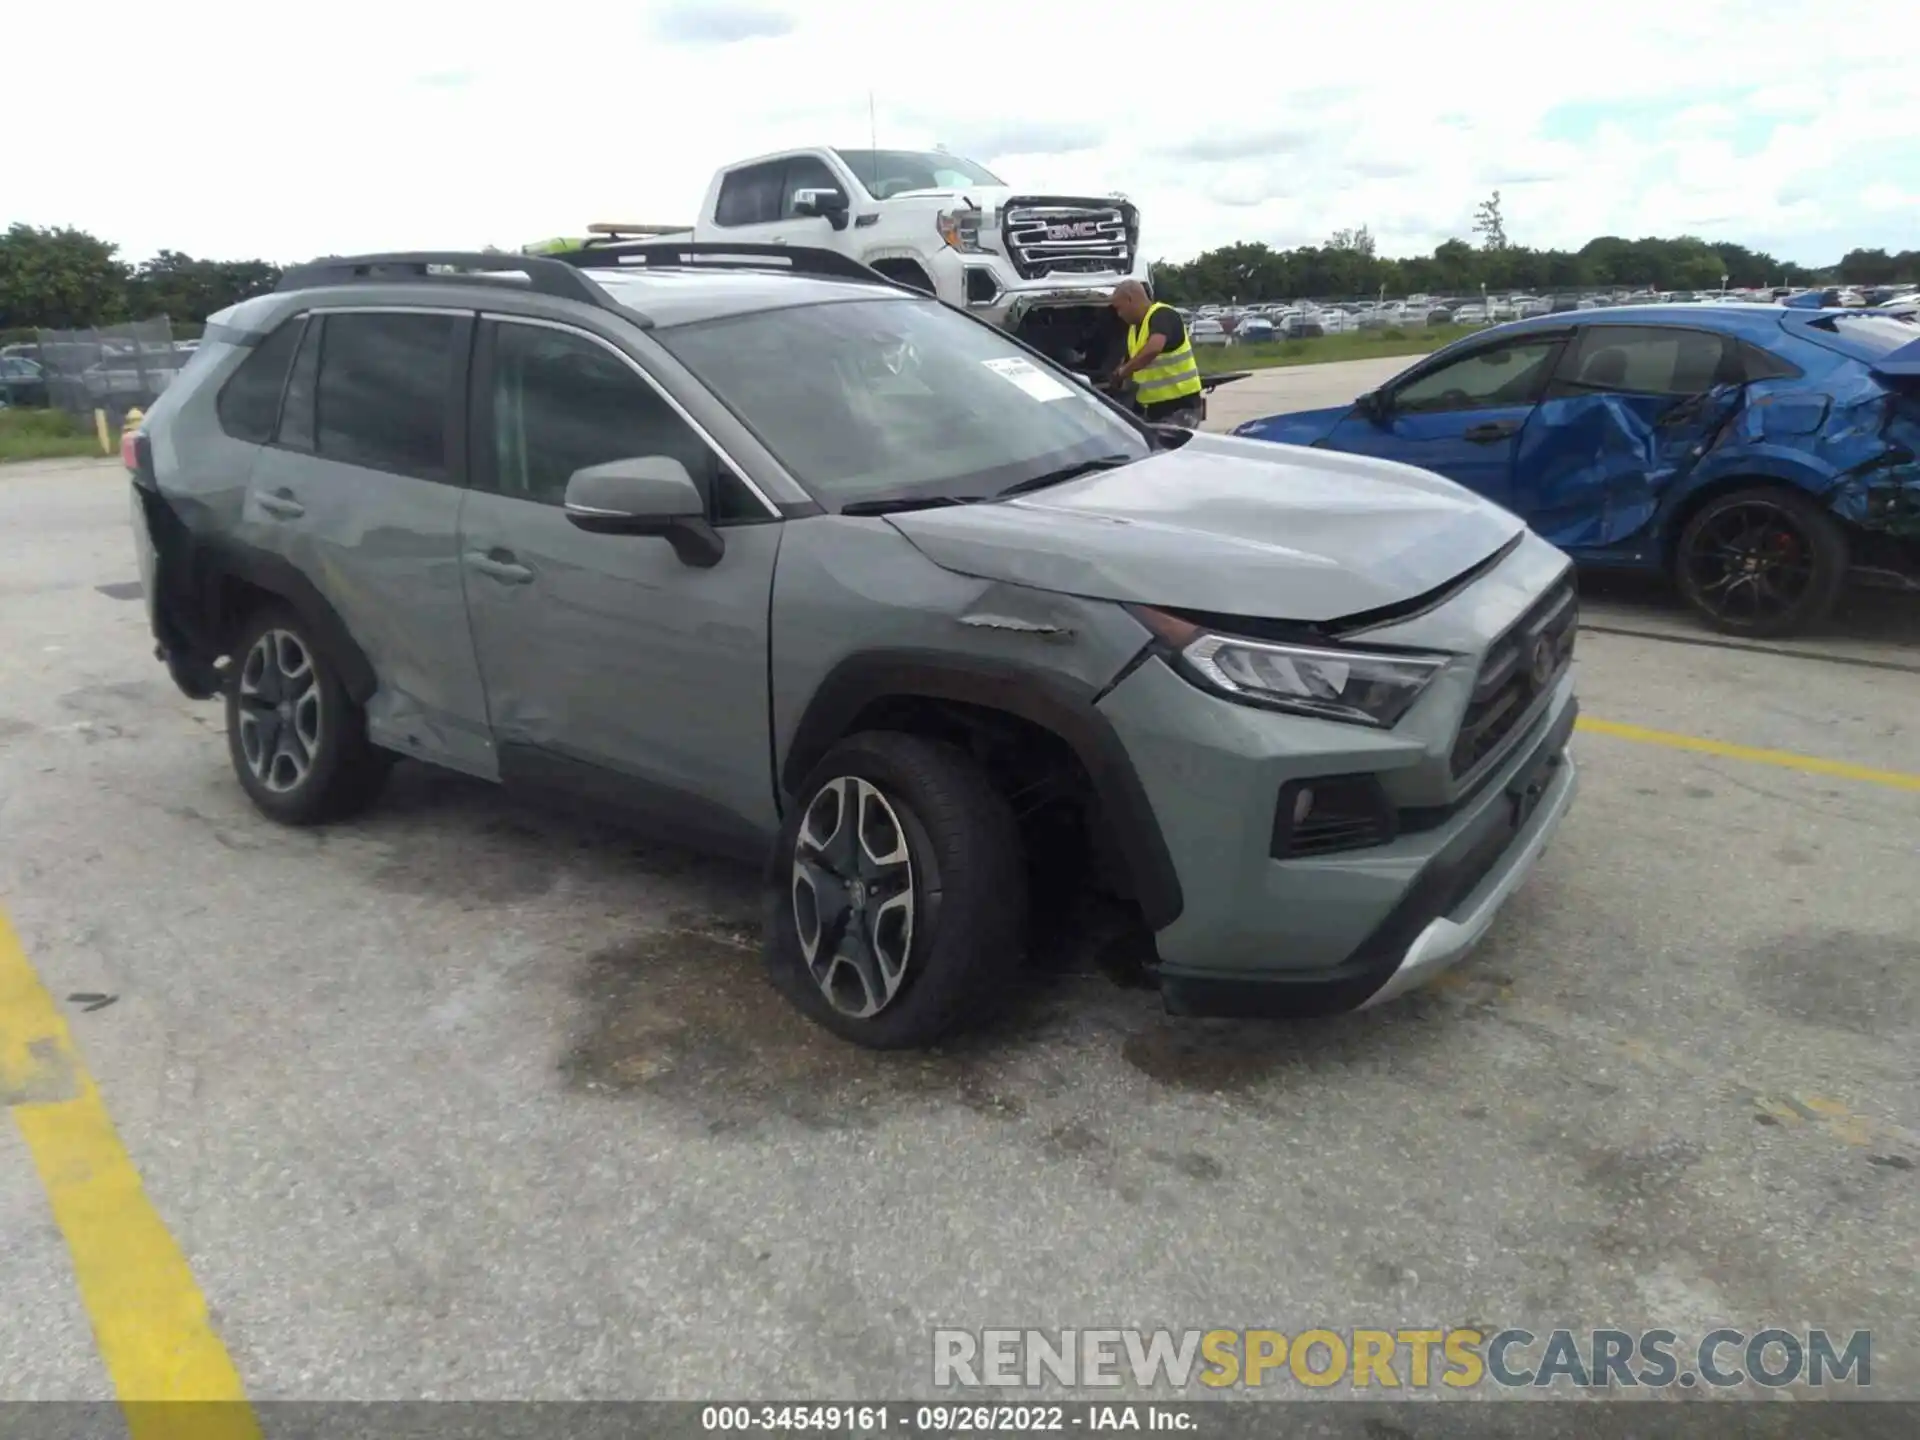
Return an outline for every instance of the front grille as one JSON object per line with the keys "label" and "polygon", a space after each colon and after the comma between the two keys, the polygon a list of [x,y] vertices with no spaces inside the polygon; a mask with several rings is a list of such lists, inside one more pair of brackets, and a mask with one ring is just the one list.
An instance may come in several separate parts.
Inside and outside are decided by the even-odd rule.
{"label": "front grille", "polygon": [[1397,816],[1377,778],[1367,775],[1321,777],[1293,781],[1282,787],[1276,807],[1270,853],[1276,859],[1304,858],[1372,847],[1393,841],[1397,831]]}
{"label": "front grille", "polygon": [[1126,274],[1132,271],[1136,238],[1129,210],[1119,205],[1086,205],[1015,201],[1006,206],[1002,223],[1007,255],[1023,280],[1059,274]]}
{"label": "front grille", "polygon": [[1469,774],[1501,749],[1533,706],[1558,680],[1572,660],[1578,621],[1578,597],[1574,579],[1570,574],[1538,601],[1496,641],[1485,658],[1452,751],[1451,770],[1456,780]]}

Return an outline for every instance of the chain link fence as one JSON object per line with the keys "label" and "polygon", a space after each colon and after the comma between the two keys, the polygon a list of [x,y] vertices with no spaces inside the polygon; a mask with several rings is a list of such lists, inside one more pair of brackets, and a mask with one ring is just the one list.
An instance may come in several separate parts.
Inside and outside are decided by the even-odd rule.
{"label": "chain link fence", "polygon": [[129,409],[147,409],[191,357],[194,342],[175,339],[171,322],[161,318],[89,329],[36,331],[34,340],[6,346],[4,359],[15,363],[8,370],[20,369],[19,384],[39,392],[31,398],[20,396],[14,403],[36,403],[87,418],[103,409],[116,427]]}

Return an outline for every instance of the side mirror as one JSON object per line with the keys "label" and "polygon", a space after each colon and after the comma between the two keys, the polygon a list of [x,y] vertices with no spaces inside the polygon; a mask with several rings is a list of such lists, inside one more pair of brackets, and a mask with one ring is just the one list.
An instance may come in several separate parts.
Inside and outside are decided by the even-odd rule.
{"label": "side mirror", "polygon": [[569,479],[564,496],[565,513],[572,524],[589,533],[665,537],[683,562],[705,569],[718,562],[724,552],[724,540],[707,520],[707,506],[700,490],[682,461],[666,456],[646,456],[621,459],[577,470]]}
{"label": "side mirror", "polygon": [[796,215],[825,218],[835,230],[844,229],[848,222],[849,200],[841,190],[828,188],[808,188],[795,191],[794,208]]}
{"label": "side mirror", "polygon": [[1364,393],[1355,400],[1355,408],[1368,419],[1377,424],[1384,424],[1391,414],[1391,402],[1388,396],[1382,391]]}

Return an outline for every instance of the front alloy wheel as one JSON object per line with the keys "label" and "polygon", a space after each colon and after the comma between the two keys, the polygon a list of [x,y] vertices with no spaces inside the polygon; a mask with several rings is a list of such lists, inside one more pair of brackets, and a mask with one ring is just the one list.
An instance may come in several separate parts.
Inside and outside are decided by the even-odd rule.
{"label": "front alloy wheel", "polygon": [[822,756],[796,791],[803,799],[786,813],[767,888],[766,963],[775,986],[805,1015],[845,1039],[872,1049],[901,1049],[930,1045],[988,1017],[1011,997],[1025,942],[1027,877],[1021,834],[1010,805],[979,761],[958,746],[911,734],[868,730],[843,739]]}
{"label": "front alloy wheel", "polygon": [[906,976],[914,935],[914,869],[906,831],[893,805],[881,791],[863,778],[840,776],[822,785],[806,809],[794,847],[791,880],[793,912],[800,948],[814,983],[834,1010],[857,1020],[875,1016],[893,1000]]}

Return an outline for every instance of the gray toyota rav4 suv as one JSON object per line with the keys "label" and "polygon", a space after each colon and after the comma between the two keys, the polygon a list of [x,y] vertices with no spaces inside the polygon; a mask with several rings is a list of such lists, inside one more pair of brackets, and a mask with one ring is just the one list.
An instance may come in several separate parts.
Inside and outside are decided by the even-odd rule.
{"label": "gray toyota rav4 suv", "polygon": [[1036,914],[1072,890],[1132,919],[1167,1007],[1178,1015],[1328,1014],[1389,999],[1463,955],[1530,870],[1573,800],[1575,587],[1569,560],[1509,513],[1434,475],[1396,463],[1147,425],[1001,331],[834,255],[787,247],[705,247],[651,241],[559,256],[405,255],[318,261],[219,316],[134,443],[132,510],[158,654],[189,697],[223,697],[237,779],[265,815],[296,825],[342,816],[373,799],[395,756],[604,806],[767,866],[766,959],[774,980],[801,1010],[849,1040],[877,1047],[923,1045],[984,1014],[1009,992]]}

